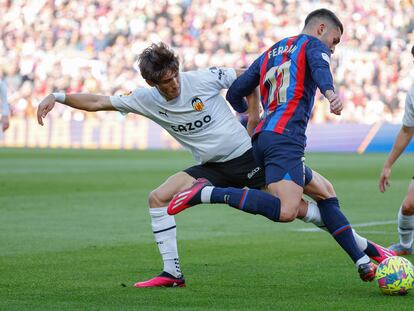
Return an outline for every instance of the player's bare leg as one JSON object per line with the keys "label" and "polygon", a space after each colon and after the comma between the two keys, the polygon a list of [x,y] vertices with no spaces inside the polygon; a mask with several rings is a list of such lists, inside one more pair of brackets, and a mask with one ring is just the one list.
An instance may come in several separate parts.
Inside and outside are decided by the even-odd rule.
{"label": "player's bare leg", "polygon": [[414,229],[414,178],[410,184],[407,193],[399,210],[398,215],[398,223],[399,243],[394,244],[389,247],[393,250],[399,255],[407,255],[412,254],[413,235]]}
{"label": "player's bare leg", "polygon": [[181,272],[178,254],[176,235],[176,226],[174,217],[167,214],[167,207],[169,202],[175,194],[189,187],[194,182],[194,178],[184,172],[179,172],[169,178],[161,185],[150,193],[148,200],[149,204],[152,228],[155,238],[157,244],[164,263],[163,273],[145,282],[139,282],[134,285],[136,287],[185,286],[185,282]]}
{"label": "player's bare leg", "polygon": [[312,170],[312,180],[306,185],[303,192],[314,200],[317,201],[333,197],[336,197],[336,193],[334,188],[332,184],[323,176],[317,172]]}
{"label": "player's bare leg", "polygon": [[299,186],[295,182],[288,180],[280,180],[280,181],[267,185],[267,191],[275,197],[279,198],[280,202],[280,211],[279,222],[291,222],[296,219],[299,211],[300,204],[302,199],[303,191],[303,187]]}

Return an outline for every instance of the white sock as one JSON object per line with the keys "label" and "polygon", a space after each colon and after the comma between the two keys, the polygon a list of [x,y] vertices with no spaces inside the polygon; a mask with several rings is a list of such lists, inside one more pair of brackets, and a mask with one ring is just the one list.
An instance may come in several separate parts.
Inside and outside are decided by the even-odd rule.
{"label": "white sock", "polygon": [[164,271],[167,272],[176,277],[180,277],[182,274],[180,268],[177,245],[176,234],[176,226],[174,217],[167,214],[167,207],[161,207],[159,208],[150,208],[150,212],[152,228],[155,238],[157,244],[164,263]]}
{"label": "white sock", "polygon": [[400,239],[400,243],[403,247],[410,248],[413,242],[414,222],[414,215],[408,216],[402,214],[402,207],[400,207],[398,214],[398,231]]}
{"label": "white sock", "polygon": [[353,229],[352,228],[353,235],[359,249],[360,250],[364,252],[367,249],[368,245],[368,240],[365,238],[361,236]]}
{"label": "white sock", "polygon": [[212,192],[214,187],[212,186],[207,186],[203,188],[201,192],[201,202],[204,203],[210,203],[211,195]]}
{"label": "white sock", "polygon": [[321,216],[319,209],[316,203],[314,202],[308,201],[308,207],[306,216],[300,219],[306,223],[312,223],[316,226],[320,228],[325,230],[326,228]]}
{"label": "white sock", "polygon": [[371,261],[369,257],[366,255],[365,255],[362,257],[355,263],[357,268],[362,264],[365,264],[370,262]]}

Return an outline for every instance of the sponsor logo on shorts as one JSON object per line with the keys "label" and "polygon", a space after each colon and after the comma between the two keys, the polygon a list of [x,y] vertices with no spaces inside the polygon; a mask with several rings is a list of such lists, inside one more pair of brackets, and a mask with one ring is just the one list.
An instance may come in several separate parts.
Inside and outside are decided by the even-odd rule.
{"label": "sponsor logo on shorts", "polygon": [[248,179],[251,179],[256,173],[260,171],[260,167],[257,167],[255,168],[250,172],[247,174]]}
{"label": "sponsor logo on shorts", "polygon": [[195,111],[202,111],[204,108],[204,104],[200,98],[198,97],[194,97],[192,100],[192,105]]}
{"label": "sponsor logo on shorts", "polygon": [[230,195],[224,195],[224,203],[228,204],[230,197]]}

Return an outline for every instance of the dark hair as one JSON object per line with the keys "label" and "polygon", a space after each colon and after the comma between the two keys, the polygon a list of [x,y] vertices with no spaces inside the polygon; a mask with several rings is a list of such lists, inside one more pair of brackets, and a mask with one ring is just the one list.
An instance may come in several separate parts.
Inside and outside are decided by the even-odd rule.
{"label": "dark hair", "polygon": [[318,18],[322,18],[329,19],[335,25],[340,28],[341,34],[343,34],[343,26],[341,22],[337,16],[331,11],[327,9],[322,8],[311,12],[312,13],[309,13],[305,20],[305,27],[314,19]]}
{"label": "dark hair", "polygon": [[414,44],[411,49],[411,53],[414,57]]}
{"label": "dark hair", "polygon": [[168,47],[165,43],[161,42],[157,44],[153,43],[141,53],[138,57],[138,64],[140,72],[143,78],[147,80],[151,81],[155,83],[159,83],[163,76],[169,72],[177,72],[179,69],[179,62],[178,58],[172,49]]}

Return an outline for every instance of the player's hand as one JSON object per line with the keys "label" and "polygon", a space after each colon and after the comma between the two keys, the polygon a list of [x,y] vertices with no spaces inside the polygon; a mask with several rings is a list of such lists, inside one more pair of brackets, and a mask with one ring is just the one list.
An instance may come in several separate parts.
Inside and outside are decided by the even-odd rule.
{"label": "player's hand", "polygon": [[337,94],[333,91],[332,90],[328,90],[327,92],[326,90],[325,96],[328,100],[330,104],[330,112],[336,114],[336,115],[340,115],[342,110],[343,110],[343,104],[341,100]]}
{"label": "player's hand", "polygon": [[2,126],[2,131],[4,132],[8,129],[10,124],[9,121],[9,116],[2,116],[1,120]]}
{"label": "player's hand", "polygon": [[390,182],[389,181],[391,173],[391,168],[384,167],[381,173],[379,181],[379,189],[382,193],[385,192],[386,188],[390,186]]}
{"label": "player's hand", "polygon": [[39,124],[43,126],[44,125],[43,120],[50,111],[54,108],[55,102],[55,96],[52,94],[50,94],[42,100],[38,107],[37,112],[37,119]]}

